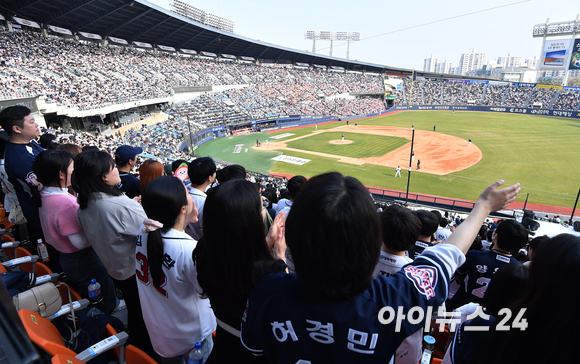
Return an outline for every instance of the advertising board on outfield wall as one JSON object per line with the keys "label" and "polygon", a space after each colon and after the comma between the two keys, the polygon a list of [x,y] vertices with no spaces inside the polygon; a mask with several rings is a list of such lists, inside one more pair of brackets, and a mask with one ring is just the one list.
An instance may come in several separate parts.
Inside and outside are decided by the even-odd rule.
{"label": "advertising board on outfield wall", "polygon": [[390,111],[407,110],[452,110],[473,111],[496,112],[526,114],[575,118],[580,119],[580,111],[573,111],[551,110],[543,109],[521,108],[512,107],[494,106],[459,106],[437,105],[413,105],[409,107],[405,106],[395,106],[388,110]]}

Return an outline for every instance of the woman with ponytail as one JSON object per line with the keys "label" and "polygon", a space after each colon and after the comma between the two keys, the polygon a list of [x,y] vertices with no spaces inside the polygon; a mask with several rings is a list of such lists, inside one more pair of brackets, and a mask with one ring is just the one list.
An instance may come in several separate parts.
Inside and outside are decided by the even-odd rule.
{"label": "woman with ponytail", "polygon": [[185,227],[190,223],[197,221],[197,210],[183,183],[177,177],[158,177],[150,182],[142,193],[141,202],[148,218],[144,223],[138,237],[136,251],[137,280],[143,315],[148,331],[156,334],[151,336],[153,347],[160,356],[160,362],[166,364],[181,364],[197,342],[201,342],[205,359],[209,356],[213,346],[211,333],[216,329],[216,320],[207,298],[200,298],[202,290],[197,281],[196,268],[191,257],[197,242],[184,232]]}
{"label": "woman with ponytail", "polygon": [[115,186],[121,182],[118,170],[110,154],[102,151],[83,152],[75,158],[74,169],[72,176],[72,186],[78,194],[77,199],[79,205],[78,220],[88,239],[106,268],[117,288],[122,291],[128,311],[128,321],[131,343],[151,356],[156,360],[156,353],[153,349],[142,315],[135,275],[134,253],[140,226],[147,217],[141,205],[136,201],[127,197]]}
{"label": "woman with ponytail", "polygon": [[39,215],[46,242],[59,252],[59,263],[67,277],[67,283],[83,297],[88,299],[88,292],[87,288],[93,277],[101,284],[102,301],[95,306],[109,315],[115,309],[117,302],[114,285],[106,269],[91,245],[77,219],[78,204],[75,197],[70,194],[67,189],[71,184],[71,176],[73,169],[73,156],[68,152],[57,150],[47,150],[40,153],[33,164],[32,169],[35,174],[37,183],[31,190],[36,204],[39,208]]}

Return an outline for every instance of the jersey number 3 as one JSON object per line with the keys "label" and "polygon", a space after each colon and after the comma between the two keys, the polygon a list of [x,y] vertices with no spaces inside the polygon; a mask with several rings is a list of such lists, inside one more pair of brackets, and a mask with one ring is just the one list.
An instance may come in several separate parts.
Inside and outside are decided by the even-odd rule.
{"label": "jersey number 3", "polygon": [[[141,264],[141,269],[136,269],[136,274],[138,279],[146,285],[150,284],[149,283],[149,271],[147,257],[140,252],[136,254],[136,260]],[[159,286],[153,283],[154,288],[160,293],[166,297],[168,297],[167,291],[162,288],[167,284],[166,276],[163,272],[161,278],[161,283]]]}

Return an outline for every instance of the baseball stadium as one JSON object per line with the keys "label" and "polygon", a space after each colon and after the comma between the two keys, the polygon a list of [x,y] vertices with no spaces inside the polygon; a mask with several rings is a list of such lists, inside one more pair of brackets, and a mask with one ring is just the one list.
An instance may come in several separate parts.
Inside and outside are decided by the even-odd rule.
{"label": "baseball stadium", "polygon": [[[313,41],[312,53],[234,33],[234,21],[209,13],[182,0],[169,0],[169,9],[145,0],[0,0],[0,180],[2,187],[0,214],[0,302],[0,363],[229,363],[451,363],[576,362],[571,335],[543,339],[547,321],[559,333],[579,320],[563,314],[575,311],[563,287],[580,272],[579,170],[574,163],[580,159],[580,20],[535,24],[532,37],[542,39],[542,55],[533,68],[506,67],[501,71],[456,72],[446,68],[424,71],[349,59],[350,43],[363,40],[358,32],[305,31],[304,40]],[[332,41],[348,42],[346,59],[332,54]],[[316,51],[316,41],[331,41],[329,56]],[[556,318],[546,315],[547,304],[555,306]],[[544,340],[546,351],[529,347]]]}

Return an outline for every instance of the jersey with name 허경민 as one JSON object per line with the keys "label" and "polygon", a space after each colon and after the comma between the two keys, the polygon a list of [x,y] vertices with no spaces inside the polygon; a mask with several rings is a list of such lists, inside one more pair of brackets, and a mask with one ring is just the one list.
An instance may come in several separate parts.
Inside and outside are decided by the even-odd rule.
{"label": "jersey with name \ud5c8\uacbd\ubbfc", "polygon": [[[266,277],[256,286],[249,300],[242,321],[241,337],[243,345],[256,355],[265,355],[269,362],[282,363],[296,363],[301,360],[312,363],[344,362],[387,363],[393,356],[403,340],[425,326],[426,317],[437,311],[447,295],[449,279],[455,268],[465,260],[462,252],[453,245],[441,245],[430,249],[413,262],[388,278],[380,275],[372,281],[368,289],[354,298],[346,301],[338,301],[308,294],[302,290],[297,276],[293,274],[277,274]],[[379,322],[379,312],[386,306],[394,313],[384,312]],[[406,319],[412,308],[414,313],[411,320]]]}

